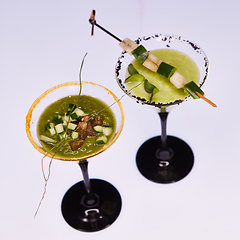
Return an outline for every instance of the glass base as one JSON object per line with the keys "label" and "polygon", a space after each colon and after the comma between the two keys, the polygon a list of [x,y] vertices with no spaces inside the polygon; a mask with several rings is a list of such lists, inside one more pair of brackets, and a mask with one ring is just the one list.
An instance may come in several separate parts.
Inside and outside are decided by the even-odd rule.
{"label": "glass base", "polygon": [[116,220],[120,213],[122,204],[121,197],[119,193],[116,188],[109,183],[105,181],[97,179],[90,179],[91,189],[94,195],[85,194],[86,192],[83,181],[77,183],[70,188],[66,193],[62,201],[62,214],[66,222],[72,227],[78,230],[88,232],[93,232],[101,230],[109,226]]}
{"label": "glass base", "polygon": [[192,168],[194,163],[194,156],[192,151],[188,144],[182,140],[176,137],[170,136],[167,137],[167,142],[169,149],[168,151],[161,151],[160,146],[160,136],[156,136],[144,142],[137,152],[136,159],[137,166],[142,175],[147,178],[147,179],[157,183],[173,183],[178,181],[182,179],[188,175]]}

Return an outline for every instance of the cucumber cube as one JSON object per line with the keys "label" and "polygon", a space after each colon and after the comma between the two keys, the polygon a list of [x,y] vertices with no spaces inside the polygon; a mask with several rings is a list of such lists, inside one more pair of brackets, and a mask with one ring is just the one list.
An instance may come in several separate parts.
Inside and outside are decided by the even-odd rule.
{"label": "cucumber cube", "polygon": [[198,99],[199,97],[195,92],[197,91],[198,92],[203,95],[204,95],[204,93],[197,84],[193,81],[190,82],[184,85],[184,90],[194,99]]}
{"label": "cucumber cube", "polygon": [[54,127],[53,127],[49,129],[50,134],[52,135],[56,134],[56,131]]}
{"label": "cucumber cube", "polygon": [[93,129],[97,132],[103,132],[103,127],[98,125],[96,126],[94,126]]}
{"label": "cucumber cube", "polygon": [[82,109],[78,108],[76,108],[73,113],[75,113],[78,117],[87,115]]}
{"label": "cucumber cube", "polygon": [[75,124],[70,122],[67,127],[69,130],[76,130],[74,129],[78,126]]}
{"label": "cucumber cube", "polygon": [[112,131],[113,131],[111,127],[103,127],[103,133],[106,137],[107,136],[111,135]]}
{"label": "cucumber cube", "polygon": [[56,143],[57,141],[53,139],[43,135],[41,135],[40,138],[40,140],[46,143]]}
{"label": "cucumber cube", "polygon": [[58,134],[64,131],[64,128],[62,123],[58,123],[60,124],[55,125],[55,129],[57,134]]}
{"label": "cucumber cube", "polygon": [[132,54],[141,65],[143,64],[148,57],[149,56],[149,52],[141,45],[140,44],[137,48],[132,51]]}
{"label": "cucumber cube", "polygon": [[72,139],[75,139],[73,140],[78,139],[79,135],[79,132],[77,132],[73,131],[71,137],[72,135]]}
{"label": "cucumber cube", "polygon": [[66,138],[66,132],[61,132],[58,136],[60,140],[64,140],[62,139]]}
{"label": "cucumber cube", "polygon": [[99,145],[105,144],[107,141],[107,137],[105,136],[100,136],[100,137],[96,139],[96,143]]}
{"label": "cucumber cube", "polygon": [[159,74],[169,79],[173,74],[176,70],[176,68],[172,66],[171,65],[164,62],[161,62],[161,63],[157,71]]}

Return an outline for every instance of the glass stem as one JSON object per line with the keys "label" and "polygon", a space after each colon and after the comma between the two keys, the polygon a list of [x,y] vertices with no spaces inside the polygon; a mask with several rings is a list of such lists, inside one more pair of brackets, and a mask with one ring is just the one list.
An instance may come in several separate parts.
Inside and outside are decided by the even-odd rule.
{"label": "glass stem", "polygon": [[167,122],[168,112],[160,110],[162,111],[158,113],[160,117],[161,123],[161,150],[166,151],[168,150],[167,139]]}
{"label": "glass stem", "polygon": [[97,206],[99,202],[99,198],[98,195],[92,192],[91,187],[90,180],[88,172],[88,161],[86,160],[82,160],[84,161],[79,161],[79,163],[78,163],[80,167],[82,172],[84,185],[86,192],[86,194],[84,194],[81,200],[81,204],[85,206],[87,208],[92,208]]}
{"label": "glass stem", "polygon": [[84,161],[79,161],[79,163],[78,163],[81,169],[83,177],[84,185],[87,193],[89,194],[90,192],[91,187],[90,182],[88,171],[88,161],[86,160],[82,160]]}

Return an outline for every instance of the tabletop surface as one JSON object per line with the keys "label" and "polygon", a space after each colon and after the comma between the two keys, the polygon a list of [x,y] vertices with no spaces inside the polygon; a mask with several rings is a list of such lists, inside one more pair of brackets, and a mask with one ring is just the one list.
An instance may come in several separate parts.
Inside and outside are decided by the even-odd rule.
{"label": "tabletop surface", "polygon": [[[239,70],[240,55],[239,44],[240,35],[239,24],[240,20],[238,0],[220,1],[192,1],[188,0],[158,1],[153,0],[91,1],[58,1],[2,0],[0,4],[0,33],[1,125],[1,146],[2,152],[0,174],[0,238],[4,240],[23,239],[57,239],[107,240],[114,239],[177,239],[228,239],[235,240],[240,239],[240,195],[239,120],[237,101],[240,87]],[[185,37],[199,44],[209,58],[210,68],[209,75],[203,89],[209,98],[219,106],[214,108],[202,101],[189,100],[172,110],[168,119],[168,134],[176,136],[187,142],[193,150],[195,159],[193,169],[187,177],[177,183],[167,184],[159,184],[148,181],[138,171],[135,161],[136,152],[144,141],[161,133],[159,119],[156,112],[135,102],[127,96],[122,98],[125,120],[123,131],[113,146],[89,162],[89,173],[91,178],[103,179],[113,184],[118,190],[122,199],[122,210],[117,220],[109,228],[93,233],[84,233],[71,228],[64,220],[61,213],[61,201],[66,191],[77,182],[82,180],[81,172],[76,162],[53,161],[45,197],[35,219],[34,214],[42,196],[45,182],[42,174],[41,163],[42,155],[33,148],[26,135],[25,126],[25,118],[33,101],[46,90],[58,84],[78,80],[79,67],[83,57],[87,52],[82,75],[83,79],[106,86],[120,98],[124,95],[116,82],[114,68],[118,57],[122,51],[116,40],[96,28],[94,36],[90,36],[91,26],[88,21],[92,9],[96,10],[96,22],[121,38],[135,39],[140,36],[162,33],[177,34]],[[48,171],[49,159],[44,158],[44,170]]]}

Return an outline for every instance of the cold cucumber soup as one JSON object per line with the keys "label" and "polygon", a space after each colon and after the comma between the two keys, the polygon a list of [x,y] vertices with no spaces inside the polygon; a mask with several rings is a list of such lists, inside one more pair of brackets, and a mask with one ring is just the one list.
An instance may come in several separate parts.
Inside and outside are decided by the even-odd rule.
{"label": "cold cucumber soup", "polygon": [[[131,81],[133,82],[127,82],[126,84],[128,88],[132,93],[138,97],[146,99],[148,102],[151,97],[151,102],[166,104],[169,103],[174,102],[177,100],[181,100],[187,97],[188,95],[183,88],[178,89],[166,78],[157,73],[153,72],[149,70],[145,67],[140,64],[136,59],[132,63],[136,70],[148,80],[148,82],[155,86],[158,90],[152,97],[150,93],[146,92],[144,88],[144,84],[139,84],[139,82]],[[197,84],[199,81],[199,72],[198,68],[191,58],[184,54],[178,51],[170,49],[160,49],[151,51],[152,54],[158,57],[167,63],[177,68],[177,71],[184,76],[187,80],[196,82]]]}
{"label": "cold cucumber soup", "polygon": [[100,151],[103,147],[106,144],[111,140],[114,134],[116,125],[115,117],[111,109],[103,102],[93,97],[85,95],[74,95],[65,97],[53,103],[46,108],[39,119],[37,131],[39,139],[45,149],[53,155],[65,158],[80,158],[89,156]]}

